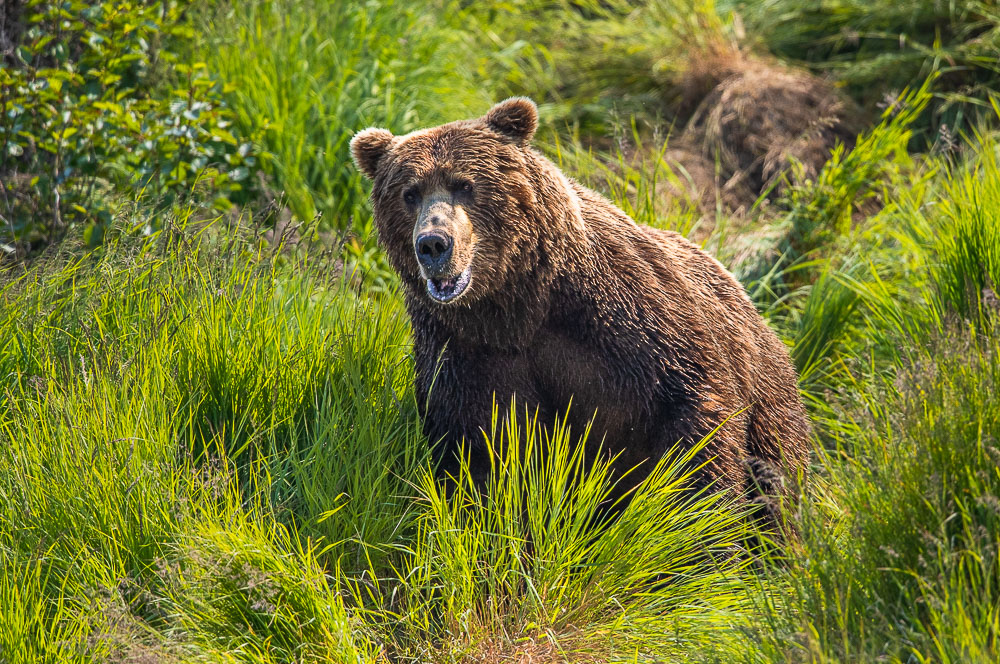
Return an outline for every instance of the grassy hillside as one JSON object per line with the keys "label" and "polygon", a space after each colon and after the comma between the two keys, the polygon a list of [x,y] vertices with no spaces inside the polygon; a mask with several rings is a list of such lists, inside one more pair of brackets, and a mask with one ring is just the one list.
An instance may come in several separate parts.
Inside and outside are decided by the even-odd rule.
{"label": "grassy hillside", "polygon": [[[641,2],[365,3],[320,1],[53,3],[26,0],[3,9],[4,64],[0,74],[0,222],[4,229],[0,302],[0,662],[956,662],[1000,661],[1000,167],[994,63],[984,56],[996,34],[997,8],[989,2],[951,3],[907,19],[903,7],[817,2],[708,3],[667,0]],[[375,246],[364,184],[350,164],[346,145],[354,131],[374,123],[399,131],[482,113],[499,97],[527,93],[539,100],[544,124],[538,145],[568,173],[610,197],[640,222],[676,229],[701,243],[735,272],[793,356],[815,431],[810,477],[793,523],[799,538],[768,553],[741,554],[748,527],[735,507],[716,495],[682,502],[684,451],[667,457],[616,520],[601,520],[599,504],[613,488],[607,467],[582,465],[578,432],[548,421],[491,433],[499,448],[526,452],[497,458],[486,496],[463,483],[449,499],[433,479],[415,405],[409,326],[393,276]],[[726,114],[740,102],[760,115]]]}

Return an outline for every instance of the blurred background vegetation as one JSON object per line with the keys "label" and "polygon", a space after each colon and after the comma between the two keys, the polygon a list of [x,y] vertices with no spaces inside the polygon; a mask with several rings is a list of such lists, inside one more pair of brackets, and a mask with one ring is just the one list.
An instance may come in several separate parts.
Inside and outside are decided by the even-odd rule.
{"label": "blurred background vegetation", "polygon": [[[1000,166],[998,160],[1000,5],[993,0],[573,0],[343,0],[5,0],[0,18],[0,662],[461,662],[1000,662],[1000,340]],[[800,536],[783,548],[737,555],[748,527],[723,497],[678,501],[685,474],[677,458],[666,459],[615,522],[595,518],[613,483],[605,466],[585,467],[573,451],[581,434],[551,422],[525,427],[522,456],[499,457],[488,498],[466,489],[447,499],[431,477],[412,391],[410,333],[395,280],[376,246],[365,183],[350,163],[348,141],[357,130],[376,124],[398,133],[484,113],[495,100],[525,94],[539,102],[543,124],[535,144],[568,174],[609,197],[637,221],[679,231],[712,252],[741,279],[761,312],[790,348],[815,428],[813,463],[800,509],[790,516]],[[496,425],[490,440],[523,435]]]}

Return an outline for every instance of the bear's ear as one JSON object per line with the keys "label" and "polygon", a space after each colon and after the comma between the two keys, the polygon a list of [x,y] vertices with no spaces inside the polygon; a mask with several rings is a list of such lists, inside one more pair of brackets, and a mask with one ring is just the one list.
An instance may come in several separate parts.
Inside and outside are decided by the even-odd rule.
{"label": "bear's ear", "polygon": [[357,167],[370,179],[374,179],[379,161],[388,152],[394,137],[390,131],[377,128],[368,128],[356,134],[352,139],[350,145],[353,159]]}
{"label": "bear's ear", "polygon": [[526,145],[535,133],[538,125],[538,112],[535,103],[527,97],[514,97],[496,104],[484,117],[486,124],[493,130],[521,145]]}

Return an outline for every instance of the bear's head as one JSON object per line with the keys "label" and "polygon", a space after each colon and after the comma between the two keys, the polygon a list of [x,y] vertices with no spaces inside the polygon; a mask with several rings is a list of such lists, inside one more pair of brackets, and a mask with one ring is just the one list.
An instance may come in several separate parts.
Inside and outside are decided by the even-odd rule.
{"label": "bear's head", "polygon": [[416,296],[434,305],[472,304],[508,287],[512,279],[531,279],[544,263],[552,261],[544,247],[544,236],[558,233],[558,219],[564,218],[569,184],[553,165],[528,146],[538,124],[537,108],[529,98],[511,98],[494,106],[485,116],[397,136],[384,129],[370,128],[358,133],[350,143],[356,166],[373,182],[372,199],[379,240],[394,267]]}

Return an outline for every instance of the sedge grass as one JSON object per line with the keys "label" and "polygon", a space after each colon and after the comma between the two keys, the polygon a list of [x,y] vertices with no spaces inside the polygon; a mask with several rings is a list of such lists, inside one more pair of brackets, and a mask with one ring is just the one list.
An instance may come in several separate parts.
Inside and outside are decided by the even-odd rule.
{"label": "sedge grass", "polygon": [[400,606],[392,611],[393,650],[399,662],[428,656],[434,661],[503,660],[536,657],[543,661],[657,661],[697,650],[723,649],[730,644],[725,631],[744,602],[742,571],[748,559],[736,555],[748,531],[731,497],[709,494],[693,495],[689,487],[695,456],[702,445],[673,451],[663,458],[623,503],[615,498],[629,482],[629,474],[614,474],[607,459],[588,464],[583,452],[587,432],[571,432],[564,420],[545,426],[512,405],[505,415],[495,414],[486,445],[492,452],[491,472],[483,487],[475,483],[465,463],[447,491],[428,473],[419,478],[421,508],[415,535],[389,584],[395,599],[382,595],[375,602],[386,619],[385,606]]}
{"label": "sedge grass", "polygon": [[[509,412],[489,434],[498,451],[487,493],[473,489],[464,471],[450,497],[432,477],[413,399],[409,331],[397,293],[359,289],[337,257],[265,246],[220,221],[201,233],[114,239],[95,255],[57,257],[4,273],[0,299],[0,661],[53,661],[454,661],[532,656],[537,661],[992,662],[998,659],[998,514],[996,286],[997,178],[995,139],[983,133],[963,152],[914,160],[903,149],[909,135],[896,117],[833,162],[816,186],[796,190],[803,255],[762,251],[763,275],[751,289],[768,318],[793,347],[817,433],[810,482],[794,522],[801,536],[775,560],[749,566],[726,556],[746,530],[723,496],[678,501],[685,471],[677,458],[666,459],[614,521],[599,518],[615,479],[603,464],[583,464],[576,431]],[[247,122],[259,122],[272,100],[287,96],[291,119],[276,133],[274,174],[305,218],[319,209],[366,215],[359,182],[341,176],[344,158],[310,152],[315,144],[336,147],[355,122],[433,123],[438,110],[408,113],[420,104],[362,109],[353,90],[344,88],[344,122],[333,127],[330,106],[317,115],[309,106],[332,90],[301,72],[319,33],[283,30],[274,7],[292,7],[296,26],[312,22],[311,5],[260,5],[246,16],[221,15],[249,31],[241,49],[257,53],[266,39],[281,47],[263,77],[278,80],[296,66],[295,85],[248,111]],[[654,148],[648,162],[594,156],[569,139],[554,150],[562,168],[611,195],[641,221],[694,233],[695,213],[663,214],[657,191],[667,175]],[[791,222],[761,213],[753,223],[787,232]],[[258,65],[246,58],[232,71],[252,79]],[[321,25],[345,7],[328,4],[314,19]],[[322,62],[337,50],[314,49]]]}
{"label": "sedge grass", "polygon": [[370,229],[364,207],[366,194],[360,174],[351,165],[348,142],[354,133],[369,126],[385,127],[398,134],[464,117],[495,100],[483,97],[467,70],[462,26],[466,12],[456,3],[428,6],[407,2],[356,3],[315,0],[256,0],[231,4],[206,12],[200,30],[206,37],[200,56],[232,89],[230,102],[243,129],[262,133],[268,173],[286,205],[300,220],[309,221],[320,214],[327,227],[356,230],[364,236]]}

